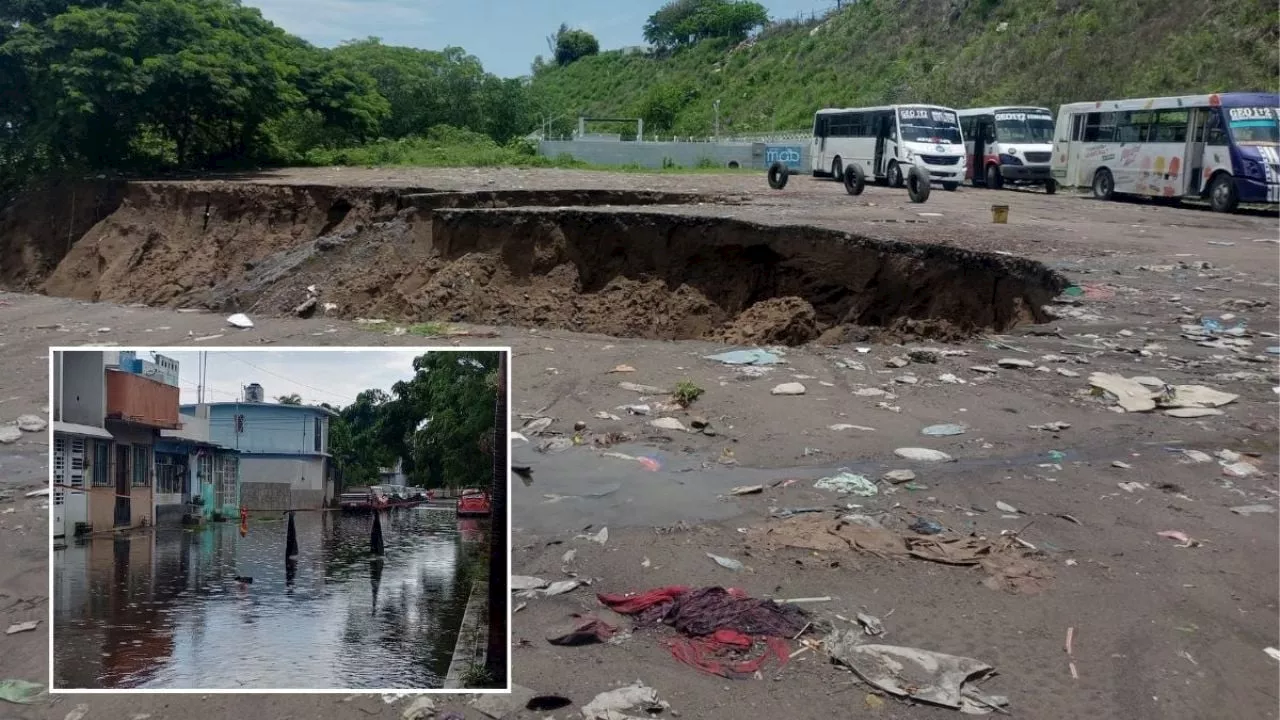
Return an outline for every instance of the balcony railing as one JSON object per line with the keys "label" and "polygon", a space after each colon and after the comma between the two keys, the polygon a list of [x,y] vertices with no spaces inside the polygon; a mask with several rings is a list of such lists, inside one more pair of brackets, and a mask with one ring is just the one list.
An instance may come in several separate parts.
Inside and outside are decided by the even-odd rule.
{"label": "balcony railing", "polygon": [[179,414],[179,388],[132,373],[113,370],[106,370],[107,398],[106,418],[162,429],[178,429],[182,427]]}

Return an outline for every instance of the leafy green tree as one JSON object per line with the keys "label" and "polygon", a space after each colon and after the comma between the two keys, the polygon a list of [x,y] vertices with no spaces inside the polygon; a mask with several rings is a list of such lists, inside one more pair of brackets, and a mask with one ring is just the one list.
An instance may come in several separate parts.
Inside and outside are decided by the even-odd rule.
{"label": "leafy green tree", "polygon": [[302,399],[300,395],[295,393],[283,396],[279,396],[276,398],[278,403],[286,405],[302,405]]}
{"label": "leafy green tree", "polygon": [[553,56],[557,65],[564,66],[585,57],[599,54],[599,43],[595,36],[585,30],[570,28],[567,24],[562,23],[556,33],[547,39]]}
{"label": "leafy green tree", "polygon": [[760,3],[749,0],[671,0],[648,18],[644,30],[644,40],[662,49],[670,49],[712,38],[722,38],[738,42],[768,22],[767,10]]}
{"label": "leafy green tree", "polygon": [[421,418],[405,435],[411,450],[415,476],[426,477],[429,486],[473,486],[484,483],[491,468],[493,445],[493,405],[497,389],[497,373],[499,353],[491,351],[470,351],[458,353],[428,353],[414,359],[415,377],[410,381],[397,383],[393,388],[403,428],[405,418]]}
{"label": "leafy green tree", "polygon": [[641,99],[638,112],[645,122],[647,128],[651,128],[655,131],[671,131],[674,127],[679,114],[689,99],[690,94],[672,85],[660,84],[650,88]]}

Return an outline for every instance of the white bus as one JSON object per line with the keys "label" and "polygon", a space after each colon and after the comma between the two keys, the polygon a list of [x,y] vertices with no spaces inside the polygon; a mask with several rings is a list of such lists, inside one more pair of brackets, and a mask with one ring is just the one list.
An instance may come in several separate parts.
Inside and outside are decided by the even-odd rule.
{"label": "white bus", "polygon": [[1049,194],[1055,193],[1057,184],[1052,178],[1050,164],[1053,148],[1054,117],[1049,109],[1037,107],[992,107],[959,110],[958,114],[967,151],[966,176],[975,186],[981,185],[991,189],[999,189],[1005,185],[1042,185]]}
{"label": "white bus", "polygon": [[1091,188],[1095,198],[1109,199],[1122,194],[1170,198],[1207,199],[1214,210],[1229,213],[1241,203],[1280,203],[1280,93],[1223,93],[1216,94],[1076,103],[1062,106],[1058,114],[1051,174],[1062,186]]}
{"label": "white bus", "polygon": [[912,165],[919,166],[927,172],[933,183],[940,183],[945,190],[955,190],[964,179],[964,142],[955,111],[944,107],[929,105],[896,105],[870,108],[821,109],[815,114],[811,155],[813,176],[842,178],[845,167],[858,163],[866,177],[900,188]]}

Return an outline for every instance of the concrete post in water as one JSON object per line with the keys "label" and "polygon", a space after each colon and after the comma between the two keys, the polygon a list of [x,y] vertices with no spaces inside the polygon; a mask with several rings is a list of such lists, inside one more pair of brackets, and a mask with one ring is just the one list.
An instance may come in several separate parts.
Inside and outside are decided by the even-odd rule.
{"label": "concrete post in water", "polygon": [[287,536],[286,543],[286,559],[291,560],[296,559],[299,553],[294,516],[294,512],[291,510],[288,514]]}
{"label": "concrete post in water", "polygon": [[383,562],[382,558],[375,558],[370,561],[370,575],[372,591],[372,596],[371,615],[376,614],[377,608],[377,601],[383,567]]}
{"label": "concrete post in water", "polygon": [[380,518],[380,513],[374,510],[374,519],[371,534],[371,549],[374,555],[380,556],[384,555],[385,551],[383,533]]}

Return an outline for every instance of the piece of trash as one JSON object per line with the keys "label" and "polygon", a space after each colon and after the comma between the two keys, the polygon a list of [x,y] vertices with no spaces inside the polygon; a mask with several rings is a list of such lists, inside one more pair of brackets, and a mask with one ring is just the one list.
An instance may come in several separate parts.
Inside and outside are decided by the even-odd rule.
{"label": "piece of trash", "polygon": [[65,716],[64,720],[81,720],[88,715],[90,708],[89,704],[78,704]]}
{"label": "piece of trash", "polygon": [[1234,394],[1224,392],[1200,385],[1174,385],[1169,387],[1157,400],[1159,406],[1167,408],[1218,408],[1236,401],[1239,396]]}
{"label": "piece of trash", "polygon": [[1272,647],[1268,647],[1264,649],[1264,653],[1276,660],[1280,662],[1280,649]]}
{"label": "piece of trash", "polygon": [[998,501],[996,504],[996,508],[1002,512],[1013,514],[1019,514],[1019,510],[1015,507],[1002,501]]}
{"label": "piece of trash", "polygon": [[214,340],[225,336],[223,335],[225,334],[219,333],[218,334],[196,337],[192,340],[195,342],[202,342]]}
{"label": "piece of trash", "polygon": [[598,532],[593,535],[579,535],[578,538],[588,539],[599,544],[603,545],[607,543],[609,537],[608,528],[603,526]]}
{"label": "piece of trash", "polygon": [[807,391],[803,384],[796,382],[779,384],[771,390],[771,395],[782,396],[795,396],[805,394]]}
{"label": "piece of trash", "polygon": [[819,479],[813,486],[817,489],[830,490],[841,493],[851,493],[863,497],[869,497],[877,494],[878,490],[875,484],[862,475],[857,475],[843,469],[836,475]]}
{"label": "piece of trash", "polygon": [[908,447],[906,448],[899,448],[894,451],[895,455],[903,459],[921,462],[949,462],[954,459],[946,453],[940,451],[924,448],[916,448]]}
{"label": "piece of trash", "polygon": [[1065,459],[1066,455],[1062,451],[1054,450],[1047,453],[1049,459],[1056,463],[1061,461]]}
{"label": "piece of trash", "polygon": [[943,373],[938,378],[939,381],[945,384],[967,384],[966,381],[951,373]]}
{"label": "piece of trash", "polygon": [[547,641],[552,645],[573,647],[606,642],[617,633],[617,627],[595,617],[588,617],[571,628],[564,631],[554,631],[547,637]]}
{"label": "piece of trash", "polygon": [[641,466],[647,470],[654,472],[661,470],[662,466],[661,462],[656,458],[648,456],[642,456],[635,459]]}
{"label": "piece of trash", "polygon": [[923,428],[921,432],[922,435],[938,437],[953,436],[963,434],[969,430],[967,426],[960,424],[939,424]]}
{"label": "piece of trash", "polygon": [[1239,461],[1223,466],[1222,470],[1222,474],[1229,477],[1240,478],[1245,478],[1253,476],[1259,472],[1257,467],[1245,461]]}
{"label": "piece of trash", "polygon": [[634,708],[646,713],[662,707],[658,701],[657,691],[637,681],[635,684],[599,694],[581,709],[584,720],[625,720],[628,716],[623,714]]}
{"label": "piece of trash", "polygon": [[512,610],[513,614],[521,611],[527,608],[528,604],[527,602],[520,602]]}
{"label": "piece of trash", "polygon": [[970,712],[982,712],[1009,704],[1007,699],[995,696],[972,698],[976,693],[965,687],[966,683],[981,681],[995,672],[993,667],[978,660],[913,648],[874,644],[860,645],[859,635],[853,632],[837,630],[825,637],[822,643],[825,650],[836,661],[852,670],[863,682],[894,696]]}
{"label": "piece of trash", "polygon": [[1168,530],[1156,533],[1160,537],[1177,541],[1179,543],[1178,547],[1182,547],[1186,548],[1200,546],[1200,542],[1191,538],[1185,533],[1181,531]]}
{"label": "piece of trash", "polygon": [[1213,458],[1208,454],[1201,451],[1193,450],[1182,450],[1181,453],[1188,462],[1199,464],[1212,462]]}
{"label": "piece of trash", "polygon": [[883,635],[885,631],[882,622],[879,618],[863,613],[858,613],[855,617],[863,629],[865,634],[869,636],[878,636]]}
{"label": "piece of trash", "polygon": [[44,694],[44,686],[37,683],[16,679],[5,679],[0,681],[0,700],[16,704],[30,704]]}
{"label": "piece of trash", "polygon": [[1063,421],[1054,421],[1037,425],[1033,425],[1027,426],[1031,429],[1052,432],[1056,432],[1071,428],[1071,424]]}
{"label": "piece of trash", "polygon": [[850,424],[840,423],[836,424],[830,425],[828,429],[833,431],[856,430],[870,432],[874,432],[876,428]]}
{"label": "piece of trash", "polygon": [[570,438],[560,437],[555,437],[543,441],[538,444],[535,449],[539,452],[553,454],[565,451],[573,447],[575,442]]}
{"label": "piece of trash", "polygon": [[1229,509],[1233,513],[1246,516],[1256,514],[1275,514],[1277,511],[1274,506],[1262,504],[1255,504],[1253,505],[1237,506]]}
{"label": "piece of trash", "polygon": [[1004,358],[997,361],[997,366],[1005,368],[1022,369],[1035,368],[1035,363],[1029,360],[1014,358]]}
{"label": "piece of trash", "polygon": [[879,388],[860,388],[852,392],[853,395],[861,397],[882,397],[888,395],[888,392]]}
{"label": "piece of trash", "polygon": [[1090,385],[1097,390],[1107,393],[1116,398],[1117,405],[1126,412],[1134,413],[1153,411],[1156,407],[1156,398],[1159,394],[1137,382],[1118,375],[1105,373],[1092,373],[1089,378]]}
{"label": "piece of trash", "polygon": [[48,424],[44,419],[38,416],[29,414],[19,415],[15,422],[19,430],[33,433],[45,430]]}
{"label": "piece of trash", "polygon": [[1123,490],[1130,493],[1141,490],[1145,490],[1146,486],[1138,482],[1122,482],[1118,483],[1118,487]]}
{"label": "piece of trash", "polygon": [[6,631],[6,635],[11,635],[22,632],[33,631],[37,629],[39,625],[39,621],[25,621],[20,623],[16,623],[10,626]]}
{"label": "piece of trash", "polygon": [[561,595],[569,592],[586,583],[579,579],[570,579],[572,580],[559,581],[551,584],[544,589],[542,593],[547,596],[552,596]]}
{"label": "piece of trash", "polygon": [[759,366],[776,364],[780,362],[780,358],[776,354],[760,349],[729,351],[715,355],[705,356],[705,359],[716,361],[728,365],[755,365]]}
{"label": "piece of trash", "polygon": [[509,582],[511,591],[521,591],[539,589],[547,587],[548,581],[536,577],[517,575],[511,575]]}
{"label": "piece of trash", "polygon": [[924,535],[935,535],[944,532],[944,527],[934,521],[919,517],[917,517],[913,523],[907,527],[912,531]]}
{"label": "piece of trash", "polygon": [[882,479],[893,484],[900,484],[910,482],[916,479],[916,474],[912,471],[908,469],[897,469],[886,472],[882,477]]}
{"label": "piece of trash", "polygon": [[627,373],[634,372],[637,370],[633,367],[625,364],[621,364],[614,367],[610,372],[613,373]]}
{"label": "piece of trash", "polygon": [[1122,461],[1113,461],[1110,466],[1120,469],[1131,469],[1132,467],[1131,465]]}
{"label": "piece of trash", "polygon": [[706,553],[706,555],[722,567],[735,572],[743,570],[745,567],[741,562],[734,559],[716,555],[711,553]]}
{"label": "piece of trash", "polygon": [[401,715],[402,720],[426,720],[435,716],[435,700],[429,695],[418,695],[405,709]]}
{"label": "piece of trash", "polygon": [[652,420],[649,424],[654,427],[661,429],[675,431],[687,431],[687,429],[679,419],[668,417],[663,417]]}
{"label": "piece of trash", "polygon": [[628,382],[620,382],[618,387],[622,389],[642,394],[662,394],[664,391],[660,388],[648,385],[644,385]]}
{"label": "piece of trash", "polygon": [[227,323],[238,328],[245,329],[254,327],[253,321],[246,315],[242,313],[237,313],[227,317]]}
{"label": "piece of trash", "polygon": [[575,560],[577,549],[571,549],[562,554],[562,564],[567,565],[571,563]]}
{"label": "piece of trash", "polygon": [[47,487],[34,490],[26,493],[24,497],[28,498],[41,497],[46,497],[50,495],[50,489]]}
{"label": "piece of trash", "polygon": [[730,492],[731,495],[737,496],[762,493],[764,489],[764,485],[751,485],[749,486],[742,486],[734,487]]}
{"label": "piece of trash", "polygon": [[522,426],[521,430],[530,435],[536,435],[547,429],[552,424],[553,419],[549,417],[542,417],[531,419]]}

